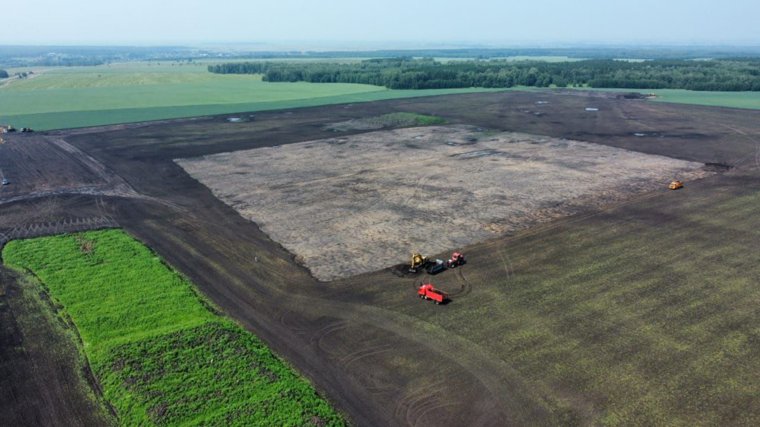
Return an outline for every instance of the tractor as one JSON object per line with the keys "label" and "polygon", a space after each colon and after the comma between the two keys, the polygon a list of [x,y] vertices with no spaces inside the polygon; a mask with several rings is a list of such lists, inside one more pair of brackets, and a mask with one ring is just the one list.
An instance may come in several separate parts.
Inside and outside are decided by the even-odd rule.
{"label": "tractor", "polygon": [[449,268],[454,268],[458,266],[465,265],[466,261],[463,254],[460,252],[454,252],[451,257],[446,263],[446,267]]}

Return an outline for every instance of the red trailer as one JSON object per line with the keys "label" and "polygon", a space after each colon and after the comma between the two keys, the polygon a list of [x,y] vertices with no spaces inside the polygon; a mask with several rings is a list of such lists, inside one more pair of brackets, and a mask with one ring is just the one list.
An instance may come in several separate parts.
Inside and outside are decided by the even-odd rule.
{"label": "red trailer", "polygon": [[435,288],[433,285],[428,283],[429,284],[422,284],[418,289],[418,296],[423,299],[430,300],[434,301],[436,304],[440,304],[444,302],[448,299],[448,295],[444,292]]}

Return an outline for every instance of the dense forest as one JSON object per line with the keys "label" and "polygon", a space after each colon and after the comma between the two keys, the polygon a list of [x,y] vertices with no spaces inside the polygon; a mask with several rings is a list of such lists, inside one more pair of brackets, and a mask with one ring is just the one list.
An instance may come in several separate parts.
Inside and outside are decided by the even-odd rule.
{"label": "dense forest", "polygon": [[760,59],[622,61],[618,60],[589,60],[565,62],[491,60],[474,60],[441,62],[431,59],[419,59],[401,57],[372,59],[359,62],[337,63],[311,62],[244,62],[219,64],[207,67],[210,72],[225,74],[262,74],[265,81],[275,82],[358,83],[382,86],[392,89],[424,89],[474,87],[505,88],[517,86],[548,87],[586,86],[597,88],[683,89],[702,91],[760,91]]}

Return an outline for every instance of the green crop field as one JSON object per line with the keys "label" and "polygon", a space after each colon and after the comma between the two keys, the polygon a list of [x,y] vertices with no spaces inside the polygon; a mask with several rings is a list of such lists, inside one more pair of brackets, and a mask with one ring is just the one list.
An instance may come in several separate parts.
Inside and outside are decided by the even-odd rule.
{"label": "green crop field", "polygon": [[[207,72],[205,63],[153,63],[136,62],[92,67],[80,67],[36,69],[30,78],[22,80],[13,79],[0,86],[0,123],[8,122],[18,127],[29,127],[41,130],[78,127],[229,113],[391,99],[420,96],[481,91],[486,89],[395,90],[376,86],[355,84],[270,83],[264,82],[256,75],[222,75]],[[29,71],[18,69],[10,72]]]}
{"label": "green crop field", "polygon": [[712,106],[748,109],[760,109],[760,92],[727,92],[705,91],[696,91],[676,89],[615,89],[593,88],[584,87],[580,90],[587,90],[613,92],[638,92],[646,94],[652,93],[657,96],[650,101]]}
{"label": "green crop field", "polygon": [[307,425],[312,424],[343,425],[343,420],[315,391],[309,383],[278,358],[257,338],[229,320],[218,315],[208,303],[196,294],[188,282],[165,265],[160,258],[122,231],[110,230],[10,242],[2,252],[6,264],[14,268],[33,272],[48,289],[51,296],[76,326],[91,366],[103,389],[104,396],[116,410],[122,425]]}
{"label": "green crop field", "polygon": [[649,93],[655,93],[657,96],[654,101],[714,106],[728,107],[750,109],[760,109],[760,92],[709,92],[667,89],[659,90],[642,90],[642,92]]}

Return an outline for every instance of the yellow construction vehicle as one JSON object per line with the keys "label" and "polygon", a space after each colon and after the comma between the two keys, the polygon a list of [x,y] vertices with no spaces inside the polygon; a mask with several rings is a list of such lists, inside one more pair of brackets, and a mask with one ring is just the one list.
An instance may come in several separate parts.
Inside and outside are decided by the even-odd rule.
{"label": "yellow construction vehicle", "polygon": [[669,188],[671,190],[677,190],[683,188],[684,186],[683,182],[678,180],[675,180],[670,183]]}
{"label": "yellow construction vehicle", "polygon": [[413,253],[411,257],[411,265],[409,271],[416,273],[419,268],[423,268],[427,265],[428,261],[427,257],[424,256],[419,253]]}

